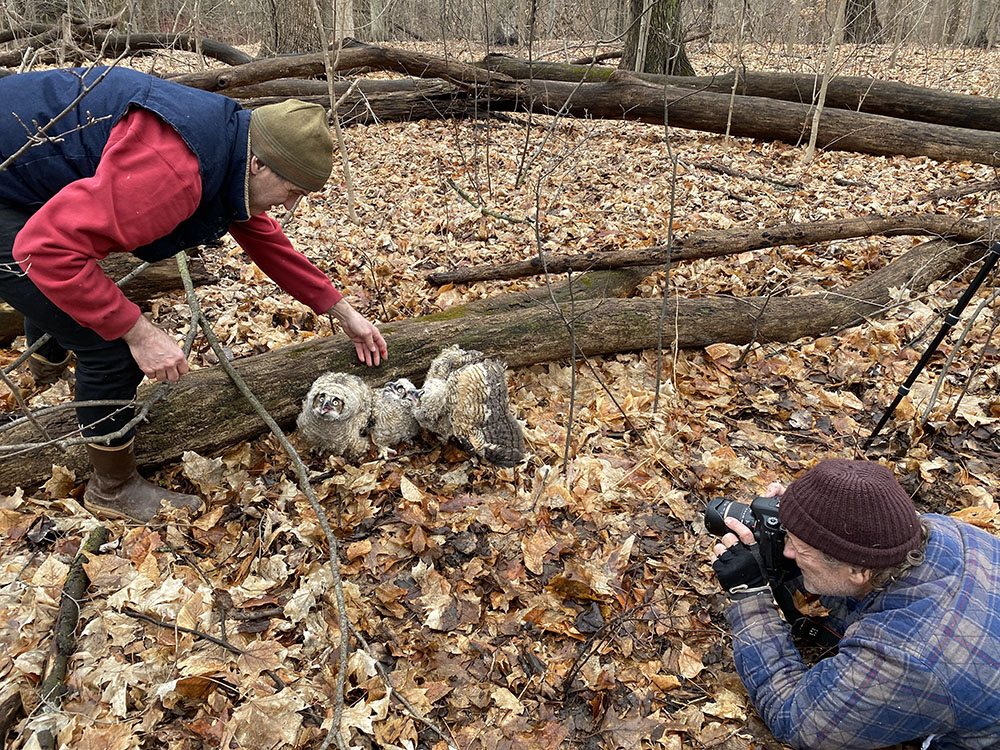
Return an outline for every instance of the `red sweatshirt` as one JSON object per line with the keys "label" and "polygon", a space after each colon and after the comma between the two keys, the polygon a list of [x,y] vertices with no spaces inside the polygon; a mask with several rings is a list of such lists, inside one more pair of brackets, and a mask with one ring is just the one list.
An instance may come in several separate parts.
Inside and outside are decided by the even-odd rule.
{"label": "red sweatshirt", "polygon": [[[134,108],[113,127],[94,176],[68,184],[41,207],[16,236],[12,254],[40,291],[83,326],[93,329],[107,341],[123,336],[135,323],[141,312],[103,272],[96,262],[112,252],[130,252],[165,235],[194,213],[201,199],[201,182],[197,158],[171,126],[149,111]],[[263,213],[231,226],[229,232],[257,265],[278,285],[318,313],[325,312],[342,298],[325,274],[293,248],[277,221]]]}

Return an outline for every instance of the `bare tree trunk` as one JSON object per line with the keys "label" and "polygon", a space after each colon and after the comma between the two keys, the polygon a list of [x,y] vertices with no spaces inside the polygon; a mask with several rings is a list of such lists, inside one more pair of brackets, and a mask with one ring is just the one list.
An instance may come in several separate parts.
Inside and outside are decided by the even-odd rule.
{"label": "bare tree trunk", "polygon": [[884,32],[878,16],[875,0],[847,0],[846,17],[844,36],[845,41],[858,44],[881,43],[884,39]]}
{"label": "bare tree trunk", "polygon": [[830,38],[825,60],[823,76],[813,115],[808,144],[804,157],[805,162],[811,161],[814,157],[827,90],[832,73],[833,59],[843,33],[847,0],[838,0],[838,9],[834,28]]}
{"label": "bare tree trunk", "polygon": [[988,21],[987,3],[983,0],[972,0],[971,3],[969,16],[964,43],[965,46],[984,48],[988,48],[987,19]]}
{"label": "bare tree trunk", "polygon": [[962,8],[963,4],[962,0],[950,0],[943,9],[945,14],[944,39],[944,43],[950,45],[955,43],[958,38],[961,19],[962,17]]}
{"label": "bare tree trunk", "polygon": [[628,71],[677,75],[694,75],[694,71],[684,48],[684,35],[681,20],[681,0],[629,0],[632,18],[630,30],[626,38],[625,48],[619,68]]}

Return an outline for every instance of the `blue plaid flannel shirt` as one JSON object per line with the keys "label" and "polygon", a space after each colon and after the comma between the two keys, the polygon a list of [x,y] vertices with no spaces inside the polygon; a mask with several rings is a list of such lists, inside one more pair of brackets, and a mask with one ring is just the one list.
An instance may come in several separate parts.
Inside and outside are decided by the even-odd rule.
{"label": "blue plaid flannel shirt", "polygon": [[880,748],[910,740],[931,738],[924,746],[941,750],[1000,748],[1000,539],[966,523],[938,515],[924,515],[932,527],[924,563],[882,592],[873,592],[861,600],[839,599],[824,600],[844,634],[837,652],[809,668],[804,663],[773,603],[764,594],[735,601],[726,611],[732,630],[735,665],[752,701],[775,738],[794,747],[814,750]]}

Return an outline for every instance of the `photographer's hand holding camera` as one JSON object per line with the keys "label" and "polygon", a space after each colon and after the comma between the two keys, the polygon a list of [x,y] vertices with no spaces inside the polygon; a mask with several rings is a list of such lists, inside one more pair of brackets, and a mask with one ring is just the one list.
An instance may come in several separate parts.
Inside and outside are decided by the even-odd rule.
{"label": "photographer's hand holding camera", "polygon": [[[878,748],[917,739],[927,748],[998,748],[1000,739],[1000,539],[961,521],[934,514],[918,516],[910,498],[886,468],[872,462],[830,459],[819,463],[786,488],[776,483],[749,506],[722,500],[711,501],[705,523],[719,537],[709,556],[720,582],[732,601],[725,613],[732,629],[735,666],[757,710],[777,739],[798,748]],[[795,581],[831,610],[830,623],[844,633],[836,652],[809,668],[804,662],[774,599],[798,632],[816,633],[812,622],[795,611],[788,588]]]}

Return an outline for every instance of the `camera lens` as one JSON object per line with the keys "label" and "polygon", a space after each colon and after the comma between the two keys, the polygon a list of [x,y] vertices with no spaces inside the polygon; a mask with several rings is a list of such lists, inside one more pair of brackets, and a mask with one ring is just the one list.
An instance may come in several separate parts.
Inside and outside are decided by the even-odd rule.
{"label": "camera lens", "polygon": [[717,536],[722,536],[730,531],[723,520],[727,517],[732,517],[744,524],[749,528],[753,529],[756,524],[756,520],[749,505],[720,497],[711,499],[707,505],[705,513],[705,525],[708,531]]}

